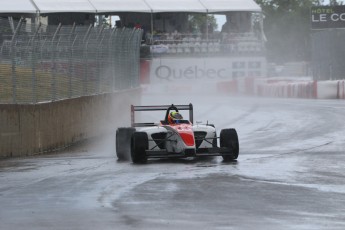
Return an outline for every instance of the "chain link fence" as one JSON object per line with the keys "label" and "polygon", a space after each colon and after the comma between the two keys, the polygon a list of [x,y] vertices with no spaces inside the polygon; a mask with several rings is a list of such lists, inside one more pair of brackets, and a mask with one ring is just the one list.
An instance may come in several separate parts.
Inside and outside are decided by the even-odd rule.
{"label": "chain link fence", "polygon": [[33,104],[41,102],[58,100],[96,94],[107,93],[139,86],[139,67],[140,46],[142,31],[137,29],[111,29],[102,27],[84,26],[48,26],[40,24],[30,24],[21,20],[16,22],[0,18],[0,103],[23,104],[28,103]]}
{"label": "chain link fence", "polygon": [[326,29],[328,30],[317,31],[312,34],[312,45],[313,43],[312,52],[312,65],[313,75],[315,80],[334,80],[345,79],[345,67],[344,63],[345,57],[345,46],[343,46],[345,35],[345,30],[341,29]]}

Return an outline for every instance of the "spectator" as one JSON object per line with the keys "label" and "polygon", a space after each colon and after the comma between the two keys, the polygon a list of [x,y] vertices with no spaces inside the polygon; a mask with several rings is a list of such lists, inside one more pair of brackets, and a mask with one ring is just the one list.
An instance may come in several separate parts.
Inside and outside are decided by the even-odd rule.
{"label": "spectator", "polygon": [[140,23],[138,22],[137,21],[134,27],[137,29],[141,29],[142,27]]}

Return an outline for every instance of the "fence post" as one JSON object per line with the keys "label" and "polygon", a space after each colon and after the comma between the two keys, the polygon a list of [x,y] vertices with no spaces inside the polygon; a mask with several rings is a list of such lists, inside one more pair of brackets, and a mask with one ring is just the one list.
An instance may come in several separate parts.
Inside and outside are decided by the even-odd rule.
{"label": "fence post", "polygon": [[14,105],[17,101],[17,87],[16,82],[17,84],[16,73],[16,53],[15,44],[15,40],[18,34],[22,24],[23,18],[21,18],[12,37],[11,44],[10,53],[11,51],[11,55],[12,73],[12,87],[13,101]]}
{"label": "fence post", "polygon": [[56,37],[59,32],[61,28],[61,23],[60,23],[57,28],[53,36],[51,44],[52,44],[52,60],[53,64],[52,73],[52,101],[55,101],[56,99],[57,94],[56,77],[56,61],[57,45],[55,46],[54,44]]}
{"label": "fence post", "polygon": [[36,51],[37,45],[36,38],[40,29],[42,24],[40,23],[39,23],[34,35],[32,39],[31,56],[32,77],[32,96],[33,94],[32,101],[33,103],[37,103],[37,86],[36,69],[36,62],[37,64]]}
{"label": "fence post", "polygon": [[[135,40],[136,31],[139,29],[134,28],[131,32],[129,37],[128,40],[128,44],[129,66],[129,70],[128,68],[130,78],[127,81],[127,86],[128,88],[132,88],[133,82],[135,75],[134,77],[136,70],[135,72],[136,67],[135,66],[133,62],[132,64],[134,57],[136,48],[135,43],[136,45],[136,38]],[[131,48],[132,46],[132,50]]]}
{"label": "fence post", "polygon": [[104,35],[100,41],[99,45],[98,43],[98,48],[96,52],[97,52],[97,94],[99,94],[101,90],[101,65],[102,67],[101,62],[102,62],[106,61],[104,60],[102,54],[104,55],[103,43],[105,35]]}
{"label": "fence post", "polygon": [[[74,46],[76,39],[76,37],[73,39],[73,34],[75,33],[76,25],[75,23],[74,23],[70,33],[69,38],[68,40],[70,45],[69,49],[68,66],[68,87],[69,89],[68,98],[72,98],[72,74],[74,62],[73,56],[74,58]],[[73,40],[73,42],[71,41]]]}
{"label": "fence post", "polygon": [[111,33],[108,46],[108,66],[112,67],[111,68],[111,76],[109,76],[111,81],[110,83],[111,89],[110,87],[110,92],[113,92],[114,90],[114,78],[115,74],[114,61],[115,60],[114,55],[115,57],[113,46],[113,39],[114,39],[117,37],[113,38],[117,31],[118,30],[114,27]]}
{"label": "fence post", "polygon": [[[112,64],[113,64],[114,72],[113,91],[116,91],[118,88],[119,78],[121,78],[122,74],[122,70],[121,66],[124,67],[121,62],[125,57],[121,54],[124,52],[122,52],[124,47],[122,43],[122,34],[124,33],[125,29],[124,27],[123,29],[119,30],[117,30],[116,35],[116,39],[114,43],[113,42],[114,52],[113,50],[114,56],[114,60]],[[122,47],[122,49],[118,49],[121,47]]]}
{"label": "fence post", "polygon": [[88,45],[89,37],[92,27],[91,23],[84,37],[83,42],[83,50],[84,72],[83,90],[83,95],[87,95],[88,89],[87,87],[88,83],[88,56],[87,58],[88,52]]}
{"label": "fence post", "polygon": [[143,34],[143,30],[141,29],[137,30],[137,38],[135,41],[134,47],[136,47],[134,51],[135,52],[135,56],[133,59],[134,63],[135,61],[134,66],[136,67],[135,71],[134,82],[134,86],[132,81],[132,88],[134,87],[138,87],[140,84],[140,72],[141,68],[140,55],[140,47]]}
{"label": "fence post", "polygon": [[[97,92],[94,92],[98,94],[100,93],[101,83],[101,70],[100,72],[101,66],[101,62],[103,50],[102,48],[103,48],[102,44],[104,39],[105,33],[102,37],[102,33],[104,32],[104,26],[101,26],[101,28],[97,37],[96,41],[98,42],[97,46],[96,55],[96,62],[97,64],[95,68],[96,68],[97,79],[97,83],[95,91]],[[103,59],[102,61],[104,61]]]}

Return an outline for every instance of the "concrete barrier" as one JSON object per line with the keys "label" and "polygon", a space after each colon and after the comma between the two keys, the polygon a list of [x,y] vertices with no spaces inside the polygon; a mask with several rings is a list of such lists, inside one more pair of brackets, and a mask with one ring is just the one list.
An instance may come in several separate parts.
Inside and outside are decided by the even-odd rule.
{"label": "concrete barrier", "polygon": [[22,105],[0,104],[0,157],[15,157],[32,155],[68,146],[76,142],[103,134],[114,132],[117,126],[123,126],[130,125],[130,104],[138,104],[140,101],[140,95],[141,91],[140,88],[108,94],[96,95],[58,101],[33,105]]}

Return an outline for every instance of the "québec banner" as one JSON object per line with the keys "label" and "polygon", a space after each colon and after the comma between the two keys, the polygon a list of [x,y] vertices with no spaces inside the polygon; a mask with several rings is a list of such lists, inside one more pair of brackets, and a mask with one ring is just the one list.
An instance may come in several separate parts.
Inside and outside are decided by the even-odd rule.
{"label": "qu\u00e9bec banner", "polygon": [[315,6],[311,8],[311,25],[312,29],[317,29],[338,28],[345,28],[345,6]]}
{"label": "qu\u00e9bec banner", "polygon": [[216,82],[247,77],[262,77],[266,75],[265,71],[266,67],[266,61],[264,57],[221,58],[211,58],[153,58],[150,69],[150,83],[169,83],[178,82],[183,84],[187,81],[207,81],[211,81]]}

